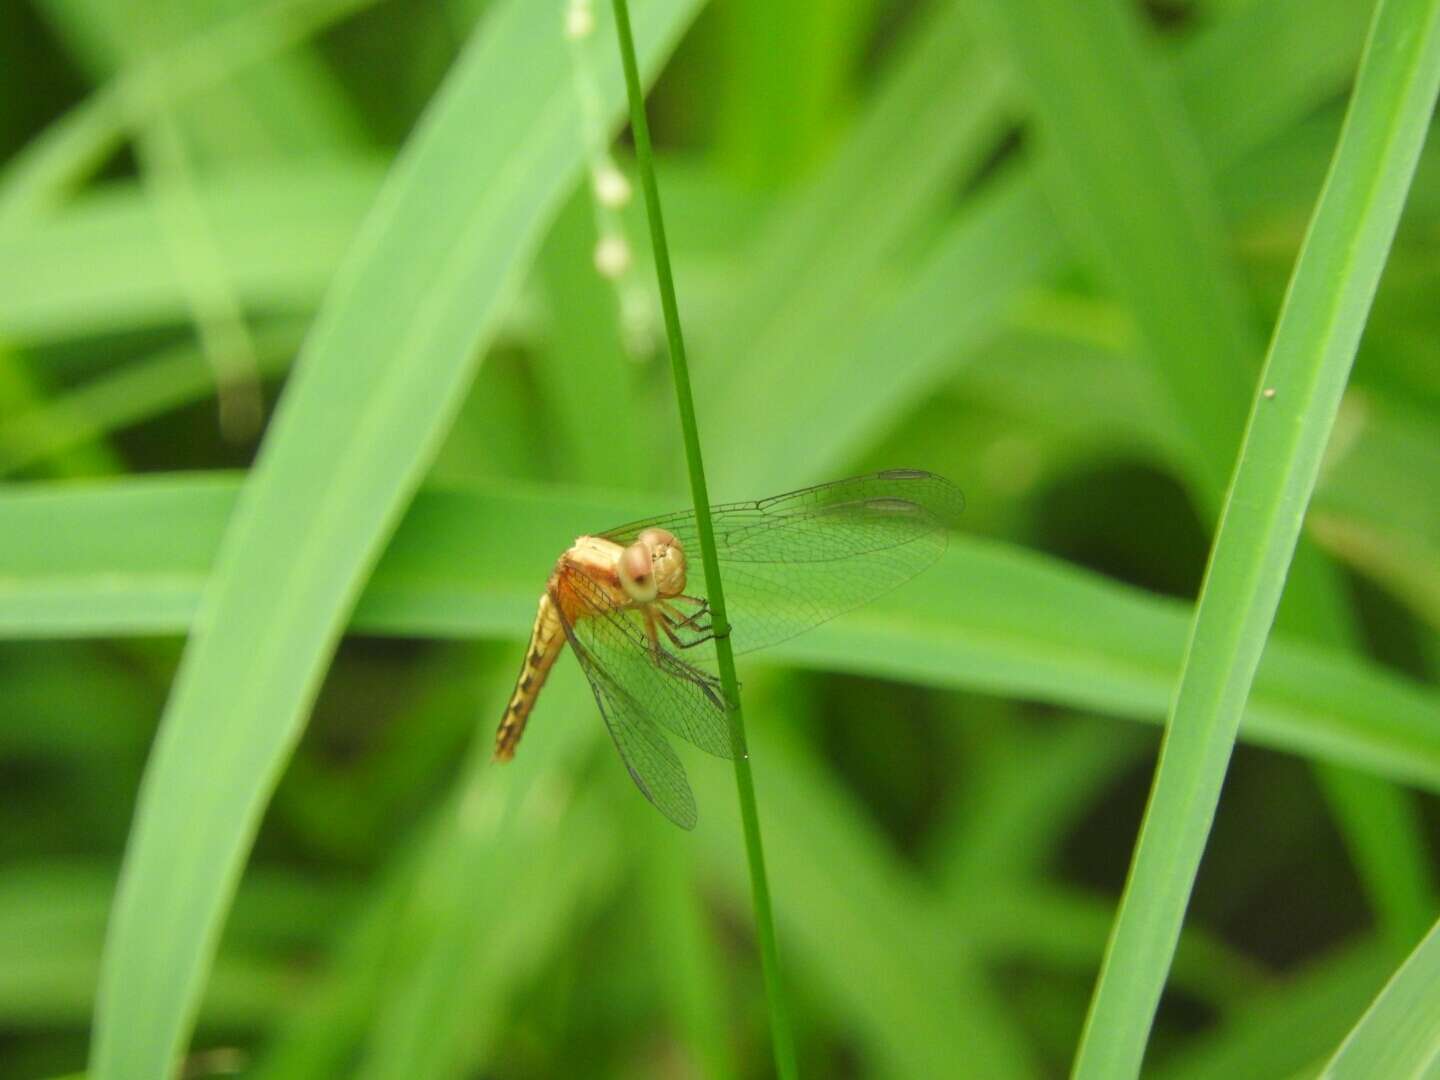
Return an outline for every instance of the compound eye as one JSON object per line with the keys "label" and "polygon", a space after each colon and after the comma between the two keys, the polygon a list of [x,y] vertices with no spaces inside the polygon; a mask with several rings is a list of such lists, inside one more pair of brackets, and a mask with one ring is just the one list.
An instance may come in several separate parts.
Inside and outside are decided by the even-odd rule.
{"label": "compound eye", "polygon": [[637,542],[626,548],[621,556],[618,569],[621,583],[627,595],[636,603],[648,603],[656,599],[658,593],[650,550],[645,544]]}
{"label": "compound eye", "polygon": [[662,550],[675,547],[677,542],[674,535],[666,530],[656,527],[652,527],[641,532],[637,538],[636,543],[644,546],[657,554],[662,554]]}

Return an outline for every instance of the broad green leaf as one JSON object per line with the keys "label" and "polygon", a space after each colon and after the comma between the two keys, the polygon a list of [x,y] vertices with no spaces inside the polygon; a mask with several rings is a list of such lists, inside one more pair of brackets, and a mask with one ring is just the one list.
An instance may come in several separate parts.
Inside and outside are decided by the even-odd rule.
{"label": "broad green leaf", "polygon": [[[107,941],[91,1064],[97,1079],[166,1074],[183,1050],[228,906],[266,801],[296,740],[354,600],[441,437],[550,217],[577,175],[581,152],[566,44],[550,8],[515,1],[491,11],[395,167],[333,284],[217,555],[145,777]],[[693,9],[687,4],[655,4],[645,6],[645,58],[653,66]],[[600,64],[606,112],[617,115],[619,90],[615,64]]]}

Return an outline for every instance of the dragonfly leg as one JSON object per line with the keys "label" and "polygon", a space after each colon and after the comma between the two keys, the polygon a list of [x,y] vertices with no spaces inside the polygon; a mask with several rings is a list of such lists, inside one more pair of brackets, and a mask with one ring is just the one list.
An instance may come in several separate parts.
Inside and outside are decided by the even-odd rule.
{"label": "dragonfly leg", "polygon": [[[657,620],[660,628],[677,648],[688,649],[713,639],[709,624],[697,625],[693,622],[694,615],[689,619],[681,619],[673,612],[661,605]],[[696,635],[685,640],[678,634],[681,630],[692,632]]]}
{"label": "dragonfly leg", "polygon": [[708,624],[701,626],[697,620],[709,613],[708,599],[681,594],[661,602],[662,606],[667,613],[674,617],[678,618],[677,613],[672,606],[682,601],[696,605],[696,609],[688,616],[675,623],[678,628],[690,628],[704,631],[708,629]]}
{"label": "dragonfly leg", "polygon": [[667,623],[663,612],[659,617],[649,604],[642,607],[652,658],[656,664],[660,665],[661,648],[657,631],[657,623],[665,632],[674,641],[674,636]]}

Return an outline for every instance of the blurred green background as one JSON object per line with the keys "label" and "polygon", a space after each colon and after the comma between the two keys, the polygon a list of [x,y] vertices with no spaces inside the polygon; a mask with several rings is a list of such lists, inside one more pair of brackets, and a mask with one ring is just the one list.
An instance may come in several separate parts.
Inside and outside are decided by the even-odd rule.
{"label": "blurred green background", "polygon": [[[424,486],[364,595],[265,812],[207,986],[185,1073],[297,1077],[768,1076],[772,1067],[729,767],[682,750],[701,806],[695,835],[672,829],[632,790],[571,659],[562,660],[513,767],[492,769],[487,752],[549,564],[577,533],[685,505],[684,469],[641,208],[599,206],[590,178],[613,165],[632,178],[610,28],[601,2],[594,41],[566,43],[563,0],[149,0],[14,0],[0,12],[0,814],[0,1077],[38,1077],[85,1068],[106,923],[145,765],[205,574],[314,316],[346,258],[352,282],[377,242],[350,249],[378,194],[430,173],[393,162],[466,57],[495,90],[468,114],[444,200],[544,188],[514,250],[421,242],[371,273],[403,297],[423,268],[474,259],[453,289],[495,309],[458,369],[454,417],[439,392],[417,455]],[[1333,149],[1371,8],[1358,0],[1159,0],[1088,5],[794,0],[650,0],[635,7],[657,77],[649,101],[712,494],[725,502],[902,464],[944,473],[967,492],[965,527],[942,566],[880,605],[740,665],[784,965],[807,1076],[1042,1076],[1068,1069],[1127,865],[1215,519],[1276,310]],[[1434,919],[1440,753],[1440,144],[1421,163],[1307,523],[1298,570],[1259,677],[1147,1060],[1147,1076],[1289,1077],[1322,1062]],[[323,428],[355,414],[381,376],[315,365],[289,448],[325,473]],[[197,791],[223,788],[235,774],[216,733],[188,767]],[[379,423],[367,441],[379,462],[407,433]],[[629,247],[614,276],[596,272],[600,241]],[[399,481],[373,512],[398,520],[409,490]],[[421,360],[397,351],[384,369],[398,385]],[[236,696],[253,689],[242,651],[227,676]],[[159,809],[181,831],[187,803]]]}

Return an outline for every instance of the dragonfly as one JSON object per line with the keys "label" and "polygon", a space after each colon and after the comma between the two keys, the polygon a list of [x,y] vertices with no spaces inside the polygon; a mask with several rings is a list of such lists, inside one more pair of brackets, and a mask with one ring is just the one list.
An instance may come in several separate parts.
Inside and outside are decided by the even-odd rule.
{"label": "dragonfly", "polygon": [[[524,661],[496,734],[494,760],[512,760],[546,679],[567,643],[585,674],[615,746],[637,788],[667,819],[688,830],[697,824],[696,803],[683,766],[666,735],[675,735],[716,757],[732,757],[730,720],[714,664],[714,635],[695,512],[675,512],[579,538],[557,561],[542,594]],[[940,475],[913,469],[891,469],[758,500],[714,506],[710,510],[734,653],[751,652],[782,642],[877,598],[916,576],[939,558],[965,502],[960,490]]]}

